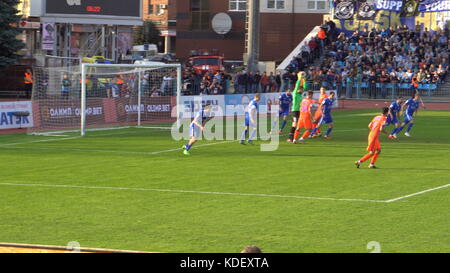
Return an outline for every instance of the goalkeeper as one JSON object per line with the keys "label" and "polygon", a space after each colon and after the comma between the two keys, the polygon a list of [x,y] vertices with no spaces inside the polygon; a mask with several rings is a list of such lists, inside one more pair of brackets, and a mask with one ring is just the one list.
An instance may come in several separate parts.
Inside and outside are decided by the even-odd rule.
{"label": "goalkeeper", "polygon": [[292,125],[289,137],[288,142],[292,142],[297,125],[300,114],[300,104],[302,99],[302,95],[306,82],[305,71],[304,73],[303,71],[298,73],[298,80],[297,80],[295,88],[292,95],[292,105],[291,109],[293,116],[292,121]]}

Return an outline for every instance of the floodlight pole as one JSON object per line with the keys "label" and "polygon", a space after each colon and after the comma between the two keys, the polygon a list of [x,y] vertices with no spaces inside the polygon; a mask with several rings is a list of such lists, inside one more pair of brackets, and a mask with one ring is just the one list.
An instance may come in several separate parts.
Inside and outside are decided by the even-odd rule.
{"label": "floodlight pole", "polygon": [[247,40],[248,44],[247,49],[247,63],[248,71],[255,72],[258,70],[259,48],[259,40],[260,28],[259,24],[260,12],[260,0],[249,0],[247,5],[248,13]]}

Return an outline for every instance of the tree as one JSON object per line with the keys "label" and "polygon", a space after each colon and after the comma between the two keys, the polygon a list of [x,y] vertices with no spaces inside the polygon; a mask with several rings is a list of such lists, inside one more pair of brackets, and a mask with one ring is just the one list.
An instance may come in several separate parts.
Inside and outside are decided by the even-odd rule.
{"label": "tree", "polygon": [[16,8],[20,1],[21,0],[1,0],[0,5],[0,67],[4,67],[14,63],[18,61],[21,56],[16,53],[25,46],[17,37],[20,33],[18,26],[21,16],[17,14],[19,12]]}
{"label": "tree", "polygon": [[134,45],[151,44],[158,44],[158,42],[160,38],[161,33],[159,29],[157,29],[155,23],[152,21],[144,21],[144,22],[143,26],[137,28],[135,32],[134,39]]}

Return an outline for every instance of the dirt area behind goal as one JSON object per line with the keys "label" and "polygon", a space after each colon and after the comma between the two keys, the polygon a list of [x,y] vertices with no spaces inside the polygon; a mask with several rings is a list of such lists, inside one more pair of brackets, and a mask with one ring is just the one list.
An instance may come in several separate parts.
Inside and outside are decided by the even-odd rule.
{"label": "dirt area behind goal", "polygon": [[88,248],[76,248],[74,249],[70,247],[59,246],[39,245],[18,244],[8,243],[0,243],[0,253],[153,253],[151,252],[134,251],[122,250],[104,249]]}

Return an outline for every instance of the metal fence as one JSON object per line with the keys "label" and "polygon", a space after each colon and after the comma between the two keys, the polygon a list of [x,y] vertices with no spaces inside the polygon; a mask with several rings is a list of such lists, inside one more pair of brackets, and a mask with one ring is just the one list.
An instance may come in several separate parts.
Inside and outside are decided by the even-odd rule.
{"label": "metal fence", "polygon": [[[339,97],[362,99],[393,99],[399,96],[409,96],[419,91],[423,96],[434,97],[439,97],[450,96],[450,88],[443,88],[446,83],[438,84],[421,84],[416,88],[410,84],[404,83],[372,83],[366,82],[335,84],[337,83],[323,82],[319,83],[315,82],[306,82],[305,87],[305,92],[310,90],[315,91],[320,90],[321,87],[324,87],[328,90],[336,90]],[[283,81],[281,88],[281,92],[289,89],[293,89],[296,85],[291,81]]]}
{"label": "metal fence", "polygon": [[[320,83],[314,82],[307,82],[305,85],[304,91],[318,91],[321,87],[325,87],[328,90],[336,90],[339,97],[362,99],[393,99],[399,96],[409,96],[418,91],[424,96],[433,97],[450,97],[450,89],[442,88],[445,84],[421,84],[415,89],[411,84],[401,83],[370,83],[366,82],[354,83],[348,83],[340,84],[325,82]],[[279,85],[275,83],[265,86],[258,84],[251,84],[239,86],[235,85],[232,80],[226,80],[222,90],[219,94],[231,94],[235,93],[239,94],[260,92],[261,93],[283,92],[289,89],[293,90],[295,87],[295,82],[287,80],[285,80]],[[200,88],[195,88],[194,86],[184,85],[184,95],[198,95],[201,93]]]}

